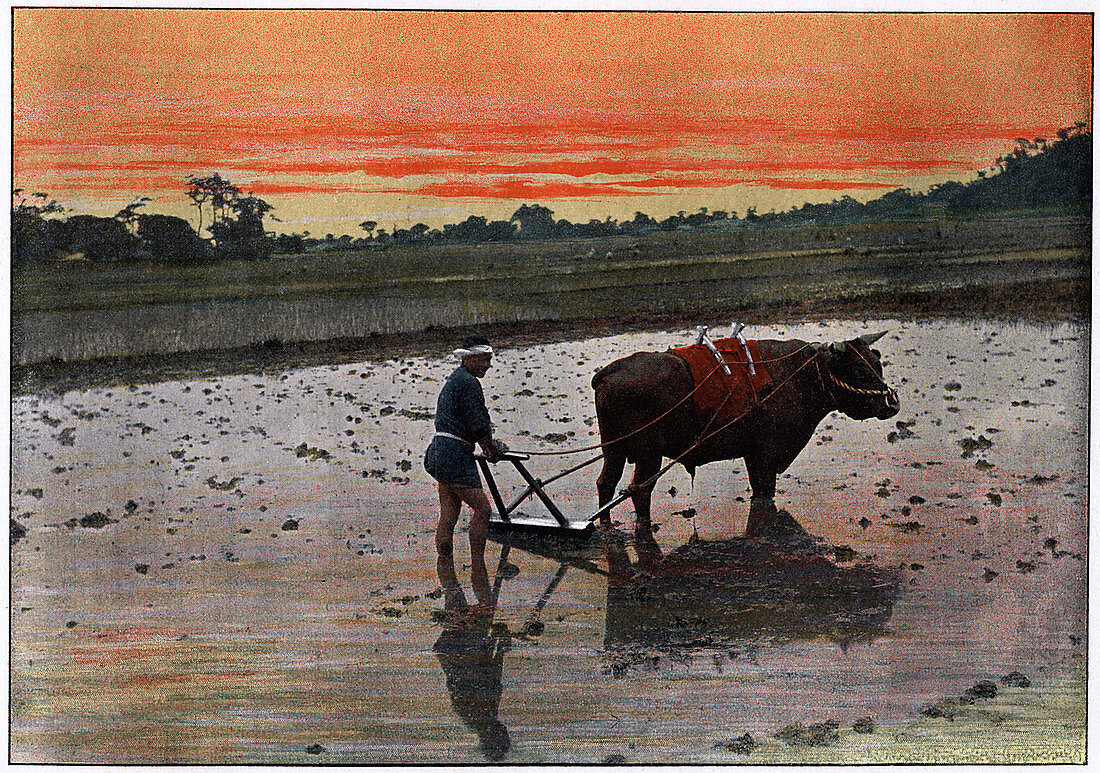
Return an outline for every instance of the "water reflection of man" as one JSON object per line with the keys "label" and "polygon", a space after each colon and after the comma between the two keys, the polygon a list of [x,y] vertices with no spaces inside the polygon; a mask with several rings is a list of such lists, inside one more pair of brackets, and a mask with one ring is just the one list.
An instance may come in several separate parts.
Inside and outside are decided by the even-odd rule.
{"label": "water reflection of man", "polygon": [[[483,489],[473,453],[477,445],[481,445],[487,457],[495,462],[508,447],[492,438],[492,428],[480,380],[490,367],[493,351],[486,338],[479,336],[470,336],[465,339],[463,348],[454,351],[461,363],[447,380],[438,397],[435,424],[436,433],[426,451],[424,461],[425,469],[438,483],[440,514],[436,530],[436,544],[439,561],[449,560],[452,555],[454,531],[464,502],[473,509],[469,531],[472,571],[475,576],[475,593],[480,585],[488,585],[484,553],[491,507]],[[488,600],[479,595],[479,602],[485,604]]]}
{"label": "water reflection of man", "polygon": [[502,689],[503,654],[510,648],[511,638],[506,625],[492,625],[492,615],[471,615],[464,594],[455,574],[453,559],[441,557],[437,564],[440,582],[444,592],[444,630],[433,647],[443,670],[454,711],[478,735],[482,752],[491,761],[501,761],[510,747],[510,737],[507,729],[497,716]]}

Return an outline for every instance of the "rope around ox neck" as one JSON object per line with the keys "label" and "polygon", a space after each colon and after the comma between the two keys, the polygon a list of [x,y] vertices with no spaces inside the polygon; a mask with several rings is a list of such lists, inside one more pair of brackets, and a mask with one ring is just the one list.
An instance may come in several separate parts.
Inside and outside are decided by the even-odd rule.
{"label": "rope around ox neck", "polygon": [[831,381],[845,390],[854,394],[881,396],[888,398],[894,392],[858,349],[852,349],[864,362],[870,371],[880,382],[884,387],[880,389],[868,389],[858,388],[846,383],[840,379],[826,366],[825,371],[829,376]]}
{"label": "rope around ox neck", "polygon": [[[611,444],[620,442],[637,434],[649,428],[665,418],[689,399],[723,366],[719,363],[686,395],[666,411],[656,418],[627,434],[610,441],[606,441],[574,449],[558,451],[522,451],[522,453],[533,456],[560,456],[573,454],[596,449],[602,449]],[[823,345],[815,343],[809,343],[788,354],[776,358],[759,360],[757,364],[764,365],[782,361],[797,355],[807,349],[816,348],[821,349]],[[816,360],[816,354],[800,366],[786,379],[779,386],[784,384],[799,371],[810,363]],[[720,429],[739,420],[748,413],[747,411]],[[761,403],[780,388],[776,386],[769,395],[755,404]]]}

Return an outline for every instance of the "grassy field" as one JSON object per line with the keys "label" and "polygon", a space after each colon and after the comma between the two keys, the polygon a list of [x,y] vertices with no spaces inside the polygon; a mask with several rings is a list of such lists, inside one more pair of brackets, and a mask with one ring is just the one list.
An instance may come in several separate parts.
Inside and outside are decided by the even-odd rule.
{"label": "grassy field", "polygon": [[13,358],[18,382],[31,383],[71,362],[84,370],[129,372],[138,360],[161,355],[226,360],[260,351],[260,358],[285,357],[290,351],[342,357],[381,347],[383,354],[403,349],[409,335],[438,334],[450,341],[464,329],[541,329],[548,337],[573,325],[587,331],[595,325],[726,324],[734,317],[752,323],[770,314],[811,315],[846,308],[845,315],[921,306],[923,314],[937,313],[937,305],[968,296],[963,311],[984,307],[996,315],[1087,315],[1091,267],[1089,222],[1081,217],[1014,220],[901,222],[763,231],[746,230],[657,232],[636,238],[401,249],[383,252],[337,252],[196,265],[43,263],[13,269],[12,318]]}
{"label": "grassy field", "polygon": [[321,297],[366,298],[395,294],[422,297],[478,295],[500,283],[493,294],[509,296],[552,287],[564,292],[601,286],[623,287],[674,280],[689,282],[729,277],[742,273],[744,261],[765,261],[754,273],[774,274],[784,263],[794,272],[808,266],[841,271],[858,268],[888,272],[927,259],[943,261],[999,252],[1088,247],[1091,227],[1087,218],[1049,217],[976,221],[908,221],[766,230],[736,229],[702,229],[602,239],[400,248],[382,252],[346,251],[193,264],[145,262],[100,264],[79,261],[39,262],[12,267],[12,315],[17,318],[24,315],[261,298],[297,299]]}

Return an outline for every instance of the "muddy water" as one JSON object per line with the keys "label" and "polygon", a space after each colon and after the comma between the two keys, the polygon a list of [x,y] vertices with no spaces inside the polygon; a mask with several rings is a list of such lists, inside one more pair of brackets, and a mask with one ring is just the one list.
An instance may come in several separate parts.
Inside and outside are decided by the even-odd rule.
{"label": "muddy water", "polygon": [[[776,502],[820,540],[795,546],[745,541],[748,484],[740,461],[703,467],[693,481],[678,467],[659,482],[654,499],[657,551],[618,539],[580,551],[491,543],[487,556],[496,604],[490,620],[456,612],[474,599],[466,545],[460,537],[455,570],[462,592],[442,590],[433,545],[435,490],[420,465],[436,394],[453,363],[418,359],[20,398],[13,404],[12,519],[27,532],[12,547],[11,758],[16,762],[294,764],[544,762],[726,762],[742,759],[717,746],[747,731],[760,738],[788,724],[871,717],[880,728],[905,722],[932,702],[1016,670],[1031,675],[1086,647],[1087,330],[1076,326],[884,322],[787,326],[754,334],[826,341],[889,328],[879,345],[903,404],[895,420],[858,422],[833,413],[779,484]],[[635,350],[685,344],[690,333],[671,331],[501,351],[484,382],[499,434],[515,449],[563,450],[597,441],[588,379],[597,367]],[[592,510],[596,466],[549,487],[566,511]],[[530,469],[543,478],[587,457],[533,458]],[[633,515],[625,504],[615,512],[626,535]],[[496,470],[510,492],[518,480],[500,465]]]}

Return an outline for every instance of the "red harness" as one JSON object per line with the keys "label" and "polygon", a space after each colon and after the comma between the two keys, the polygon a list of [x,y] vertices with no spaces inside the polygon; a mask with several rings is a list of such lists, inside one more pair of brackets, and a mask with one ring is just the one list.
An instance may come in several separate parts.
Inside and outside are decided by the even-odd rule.
{"label": "red harness", "polygon": [[769,392],[773,383],[756,340],[747,340],[746,344],[751,355],[755,375],[750,374],[744,347],[738,338],[722,338],[711,342],[720,351],[732,374],[726,375],[712,352],[703,344],[671,348],[671,352],[683,358],[687,363],[696,388],[692,398],[700,414],[708,419],[711,425],[720,426],[741,416],[764,395]]}

